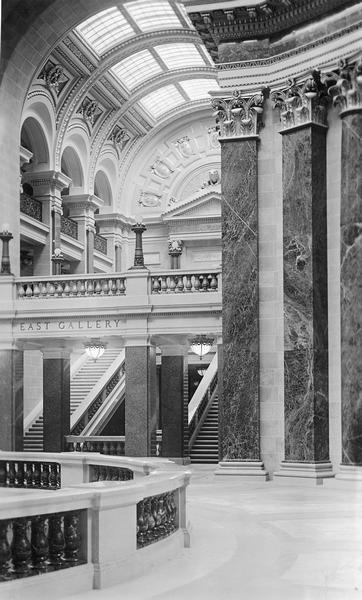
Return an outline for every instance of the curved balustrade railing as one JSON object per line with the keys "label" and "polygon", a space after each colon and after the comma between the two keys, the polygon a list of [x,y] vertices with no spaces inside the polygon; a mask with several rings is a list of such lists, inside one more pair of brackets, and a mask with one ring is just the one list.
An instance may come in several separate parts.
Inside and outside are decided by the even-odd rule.
{"label": "curved balustrade railing", "polygon": [[[168,558],[182,547],[189,545],[186,514],[186,490],[191,474],[184,469],[161,459],[142,459],[77,453],[20,453],[0,452],[1,462],[54,462],[62,467],[62,488],[57,494],[47,489],[23,490],[7,490],[0,487],[0,596],[2,600],[9,600],[20,597],[18,582],[12,580],[31,577],[32,597],[61,597],[117,584],[141,572],[153,565],[165,561],[165,543]],[[67,568],[67,575],[59,572]],[[156,543],[163,539],[162,547]]]}
{"label": "curved balustrade railing", "polygon": [[210,292],[216,291],[220,291],[220,282],[221,274],[218,272],[213,272],[205,271],[201,272],[177,270],[173,271],[154,273],[151,274],[151,294],[181,293]]}
{"label": "curved balustrade railing", "polygon": [[61,488],[61,468],[59,463],[51,462],[24,460],[0,460],[0,487],[15,488],[40,489],[51,489],[55,490]]}
{"label": "curved balustrade railing", "polygon": [[17,296],[19,299],[52,298],[99,296],[116,296],[125,295],[126,291],[126,276],[110,276],[104,274],[100,275],[88,275],[76,277],[74,275],[58,277],[35,277],[24,279],[16,279],[17,291]]}

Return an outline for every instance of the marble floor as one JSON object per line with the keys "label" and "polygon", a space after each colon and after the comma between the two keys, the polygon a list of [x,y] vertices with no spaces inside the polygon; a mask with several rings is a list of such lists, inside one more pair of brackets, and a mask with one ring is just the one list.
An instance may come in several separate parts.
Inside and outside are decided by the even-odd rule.
{"label": "marble floor", "polygon": [[191,525],[191,548],[182,550],[179,555],[135,580],[114,587],[72,596],[72,600],[300,600],[346,600],[362,598],[362,493],[330,487],[283,486],[275,482],[261,483],[241,483],[239,478],[214,476],[209,468],[192,465],[193,479],[188,491],[188,508]]}

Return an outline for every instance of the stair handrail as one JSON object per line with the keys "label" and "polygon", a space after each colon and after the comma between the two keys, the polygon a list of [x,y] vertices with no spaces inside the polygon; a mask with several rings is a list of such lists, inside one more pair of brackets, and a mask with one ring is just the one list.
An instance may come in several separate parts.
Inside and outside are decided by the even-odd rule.
{"label": "stair handrail", "polygon": [[[87,417],[88,411],[99,397],[101,395],[105,393],[107,386],[119,371],[119,379],[121,379],[121,371],[124,370],[125,356],[125,351],[124,348],[114,360],[101,377],[96,384],[90,391],[78,407],[71,416],[70,432],[72,433],[76,426],[80,425],[83,418],[84,423],[82,428],[82,432],[88,421]],[[114,390],[112,389],[109,393]],[[102,403],[105,398],[103,398]]]}
{"label": "stair handrail", "polygon": [[217,369],[218,363],[216,353],[198,387],[193,396],[189,404],[189,448],[191,449],[198,433],[206,417],[208,410],[212,403],[217,392]]}
{"label": "stair handrail", "polygon": [[123,402],[125,398],[125,375],[124,372],[114,389],[110,393],[97,411],[91,419],[89,420],[81,434],[83,436],[95,436],[100,429],[101,428],[106,425],[106,419],[109,420],[116,410]]}
{"label": "stair handrail", "polygon": [[24,416],[24,434],[25,434],[43,413],[43,400],[40,400],[33,408],[25,418]]}

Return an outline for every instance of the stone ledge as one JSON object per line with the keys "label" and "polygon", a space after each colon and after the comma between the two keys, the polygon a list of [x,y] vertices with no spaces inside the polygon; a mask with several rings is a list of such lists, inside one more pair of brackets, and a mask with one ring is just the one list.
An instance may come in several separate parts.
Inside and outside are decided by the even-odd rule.
{"label": "stone ledge", "polygon": [[[294,485],[299,483],[311,485],[322,485],[325,478],[334,478],[333,468],[331,462],[315,463],[303,463],[282,461],[280,468],[280,471],[274,473],[274,477],[275,481],[281,484],[288,485],[292,484]],[[290,478],[294,478],[291,483]]]}
{"label": "stone ledge", "polygon": [[214,475],[231,476],[229,475],[242,477],[244,481],[253,481],[262,479],[264,481],[268,481],[268,473],[264,469],[264,464],[260,461],[220,461]]}

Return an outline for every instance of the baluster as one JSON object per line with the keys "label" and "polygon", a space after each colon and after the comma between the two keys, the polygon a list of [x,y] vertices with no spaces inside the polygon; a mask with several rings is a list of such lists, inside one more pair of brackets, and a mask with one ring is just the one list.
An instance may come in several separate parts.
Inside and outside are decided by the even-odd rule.
{"label": "baluster", "polygon": [[26,518],[20,518],[13,521],[13,540],[12,547],[13,561],[15,572],[19,574],[26,574],[30,571],[31,551],[31,545],[27,534],[28,522]]}
{"label": "baluster", "polygon": [[16,462],[15,461],[14,470],[15,475],[14,480],[14,482],[16,487],[22,487],[24,484],[24,474],[23,467],[22,463]]}
{"label": "baluster", "polygon": [[79,292],[80,290],[80,295],[83,296],[86,294],[86,284],[84,280],[80,280],[80,285]]}
{"label": "baluster", "polygon": [[148,528],[148,521],[145,515],[145,501],[143,500],[137,504],[137,543],[139,547],[144,546],[146,541],[146,535]]}
{"label": "baluster", "polygon": [[94,291],[93,280],[88,280],[87,283],[86,290],[88,295],[93,295]]}
{"label": "baluster", "polygon": [[55,295],[58,297],[62,296],[63,292],[63,287],[62,282],[58,281],[56,287],[56,291]]}
{"label": "baluster", "polygon": [[15,481],[14,464],[11,460],[7,464],[7,485],[10,487],[14,486]]}
{"label": "baluster", "polygon": [[0,485],[1,487],[5,487],[6,485],[6,464],[4,461],[0,461]]}
{"label": "baluster", "polygon": [[50,561],[53,566],[58,567],[63,564],[64,540],[64,536],[62,526],[62,515],[58,514],[54,514],[49,517],[49,557]]}
{"label": "baluster", "polygon": [[102,290],[102,288],[99,280],[97,280],[95,286],[95,294],[100,295],[100,294]]}
{"label": "baluster", "polygon": [[77,282],[76,281],[72,281],[71,284],[71,296],[77,296],[78,294]]}
{"label": "baluster", "polygon": [[107,441],[103,441],[102,451],[101,453],[106,455],[109,454],[109,447]]}
{"label": "baluster", "polygon": [[41,283],[40,286],[40,294],[42,298],[44,298],[46,297],[48,292],[47,287],[47,285],[43,283]]}
{"label": "baluster", "polygon": [[47,562],[49,558],[49,543],[47,533],[47,518],[43,515],[33,517],[32,523],[31,536],[31,541],[33,564],[36,569],[40,571],[45,571],[47,568]]}
{"label": "baluster", "polygon": [[167,278],[166,276],[162,276],[161,279],[161,291],[162,293],[166,293],[168,289],[167,282]]}
{"label": "baluster", "polygon": [[218,283],[216,274],[213,274],[208,277],[211,277],[210,286],[210,290],[212,291],[216,291],[218,287]]}
{"label": "baluster", "polygon": [[207,291],[209,286],[209,282],[207,276],[205,275],[203,275],[201,276],[202,280],[202,291]]}
{"label": "baluster", "polygon": [[110,281],[110,295],[116,295],[117,291],[116,281],[113,277]]}
{"label": "baluster", "polygon": [[55,286],[53,282],[51,281],[47,283],[47,296],[53,297],[55,293]]}
{"label": "baluster", "polygon": [[192,289],[192,285],[191,276],[192,275],[188,274],[186,276],[186,282],[185,287],[187,292],[190,292]]}
{"label": "baluster", "polygon": [[116,444],[115,454],[118,456],[121,456],[122,454],[122,449],[121,442],[117,441]]}
{"label": "baluster", "polygon": [[23,284],[18,284],[18,296],[19,298],[23,298],[25,294],[25,290]]}
{"label": "baluster", "polygon": [[79,528],[79,515],[76,513],[65,513],[64,518],[64,529],[65,551],[65,559],[72,565],[76,565],[79,561],[79,555],[81,543],[81,538]]}
{"label": "baluster", "polygon": [[5,520],[1,520],[0,523],[0,581],[6,579],[9,574],[10,568],[9,563],[11,556],[11,547],[8,540],[8,533],[9,521]]}
{"label": "baluster", "polygon": [[102,284],[101,282],[102,291],[101,294],[104,295],[108,295],[109,290],[108,281],[106,280],[101,280]]}
{"label": "baluster", "polygon": [[177,291],[179,292],[183,292],[184,288],[183,277],[185,276],[181,275],[177,277]]}
{"label": "baluster", "polygon": [[69,296],[71,292],[71,288],[68,280],[66,280],[65,283],[64,288],[64,292],[63,290],[64,295],[68,297]]}
{"label": "baluster", "polygon": [[35,461],[32,465],[32,483],[33,487],[40,487],[41,479],[40,464],[36,462]]}
{"label": "baluster", "polygon": [[49,486],[49,474],[48,465],[41,462],[40,467],[40,487],[44,488],[48,488]]}
{"label": "baluster", "polygon": [[31,298],[33,294],[31,285],[30,284],[26,284],[26,291],[25,293],[26,297]]}
{"label": "baluster", "polygon": [[123,278],[119,279],[121,280],[116,280],[119,281],[119,293],[123,295],[124,294],[125,294],[126,287],[125,286],[125,279]]}
{"label": "baluster", "polygon": [[152,277],[152,293],[156,294],[158,293],[160,289],[159,279],[156,275],[156,277]]}
{"label": "baluster", "polygon": [[174,293],[175,291],[176,286],[175,277],[172,275],[169,276],[170,282],[168,287],[168,291],[171,293]]}
{"label": "baluster", "polygon": [[55,464],[50,464],[48,465],[49,475],[49,487],[53,488],[57,488],[57,465]]}
{"label": "baluster", "polygon": [[194,278],[194,291],[199,291],[201,283],[200,284],[200,279],[199,275],[195,275]]}
{"label": "baluster", "polygon": [[40,294],[40,288],[37,282],[34,285],[33,296],[38,298]]}

